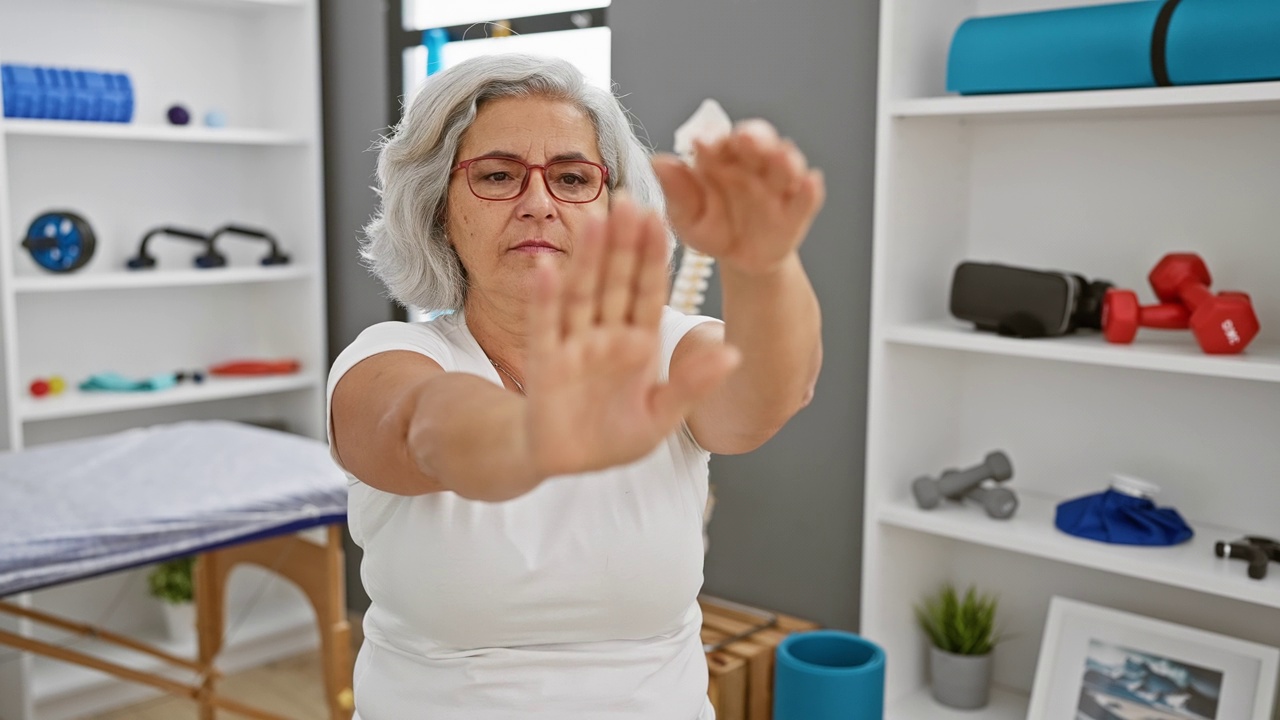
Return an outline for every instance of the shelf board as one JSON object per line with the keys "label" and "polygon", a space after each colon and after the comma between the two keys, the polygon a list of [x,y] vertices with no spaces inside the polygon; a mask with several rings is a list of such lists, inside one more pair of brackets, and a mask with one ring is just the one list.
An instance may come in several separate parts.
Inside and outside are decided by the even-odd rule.
{"label": "shelf board", "polygon": [[271,267],[221,268],[204,270],[109,272],[77,274],[49,274],[15,277],[14,288],[17,293],[73,292],[106,290],[243,284],[308,279],[314,276],[312,268],[304,266],[287,265]]}
{"label": "shelf board", "polygon": [[130,141],[191,143],[260,146],[280,146],[304,145],[309,142],[305,136],[276,131],[247,128],[212,128],[200,126],[175,126],[57,120],[41,120],[6,118],[0,124],[7,136],[124,140]]}
{"label": "shelf board", "polygon": [[306,6],[307,0],[119,0],[125,2],[131,2],[173,6],[201,5],[225,7],[231,9],[242,9],[249,10],[271,8],[301,8]]}
{"label": "shelf board", "polygon": [[1014,517],[1004,521],[991,519],[975,504],[946,503],[932,510],[920,510],[911,499],[904,497],[883,506],[876,515],[880,523],[971,543],[1137,578],[1168,586],[1180,587],[1273,608],[1280,608],[1280,574],[1273,573],[1261,581],[1247,578],[1245,563],[1215,557],[1213,547],[1216,540],[1233,540],[1245,535],[1243,531],[1206,525],[1188,520],[1195,532],[1191,540],[1172,547],[1140,547],[1109,544],[1076,537],[1059,531],[1054,524],[1056,505],[1064,499],[1016,488],[1021,505]]}
{"label": "shelf board", "polygon": [[230,377],[210,377],[198,385],[182,384],[169,389],[151,392],[81,392],[73,388],[67,390],[63,395],[40,398],[24,397],[19,403],[20,418],[25,422],[40,421],[205,402],[227,399],[257,396],[312,389],[320,386],[320,381],[311,374],[248,378]]}
{"label": "shelf board", "polygon": [[961,711],[949,708],[938,703],[933,698],[927,685],[886,708],[885,720],[1026,720],[1029,701],[1028,695],[1010,691],[996,687],[992,687],[989,704],[983,709],[971,711]]}
{"label": "shelf board", "polygon": [[1280,113],[1280,82],[1240,83],[1170,87],[1058,92],[1021,93],[969,96],[954,95],[942,97],[896,100],[888,107],[889,116],[899,118],[948,118],[998,121],[1023,118],[1187,116],[1201,114]]}
{"label": "shelf board", "polygon": [[981,331],[949,320],[889,326],[882,335],[890,343],[1008,356],[1246,380],[1280,382],[1280,346],[1255,340],[1246,352],[1239,355],[1209,355],[1202,352],[1189,333],[1152,330],[1143,330],[1133,345],[1108,344],[1098,333],[1092,333],[1046,339],[1017,339]]}
{"label": "shelf board", "polygon": [[[228,626],[228,636],[217,666],[224,672],[235,672],[260,663],[265,650],[267,657],[284,657],[314,646],[317,639],[314,616],[308,606],[300,601],[256,608],[239,627]],[[30,681],[34,700],[37,705],[65,696],[124,681],[90,669],[38,655],[34,660]],[[70,648],[146,672],[164,671],[168,677],[188,682],[193,681],[194,673],[183,668],[176,668],[156,658],[98,640],[71,641]],[[129,633],[130,637],[181,657],[195,658],[197,654],[196,642],[172,642],[162,630],[149,633]],[[228,624],[236,617],[229,613]]]}

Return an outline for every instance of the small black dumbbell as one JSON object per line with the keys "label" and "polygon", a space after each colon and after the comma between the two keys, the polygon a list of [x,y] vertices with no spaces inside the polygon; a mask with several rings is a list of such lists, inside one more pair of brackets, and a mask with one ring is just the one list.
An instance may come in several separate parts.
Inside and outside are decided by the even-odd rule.
{"label": "small black dumbbell", "polygon": [[1220,558],[1242,559],[1248,563],[1248,576],[1253,579],[1261,581],[1266,575],[1269,559],[1265,550],[1255,545],[1242,541],[1228,542],[1218,540],[1215,544],[1215,555]]}
{"label": "small black dumbbell", "polygon": [[1244,541],[1250,544],[1262,548],[1271,561],[1280,563],[1280,541],[1271,538],[1259,536],[1245,536]]}

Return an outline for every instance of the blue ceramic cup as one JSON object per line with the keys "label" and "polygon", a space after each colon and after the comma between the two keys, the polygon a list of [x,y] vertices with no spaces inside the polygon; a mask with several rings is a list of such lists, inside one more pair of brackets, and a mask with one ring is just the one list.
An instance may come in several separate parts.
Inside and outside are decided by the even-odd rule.
{"label": "blue ceramic cup", "polygon": [[885,653],[879,646],[853,633],[837,630],[819,630],[791,634],[777,647],[774,692],[774,720],[883,720],[885,669]]}

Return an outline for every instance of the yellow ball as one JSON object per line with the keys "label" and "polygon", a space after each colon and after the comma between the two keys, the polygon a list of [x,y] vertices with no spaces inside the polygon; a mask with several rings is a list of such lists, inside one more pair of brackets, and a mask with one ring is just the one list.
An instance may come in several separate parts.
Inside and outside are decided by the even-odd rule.
{"label": "yellow ball", "polygon": [[64,378],[60,376],[51,376],[48,381],[51,394],[60,394],[65,390],[66,384]]}

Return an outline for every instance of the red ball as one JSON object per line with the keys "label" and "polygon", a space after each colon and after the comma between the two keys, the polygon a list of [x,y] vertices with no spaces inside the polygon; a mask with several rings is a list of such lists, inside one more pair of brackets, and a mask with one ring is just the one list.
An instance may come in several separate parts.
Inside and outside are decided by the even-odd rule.
{"label": "red ball", "polygon": [[37,379],[30,384],[30,393],[34,396],[41,397],[49,393],[50,389],[49,383],[43,379]]}

